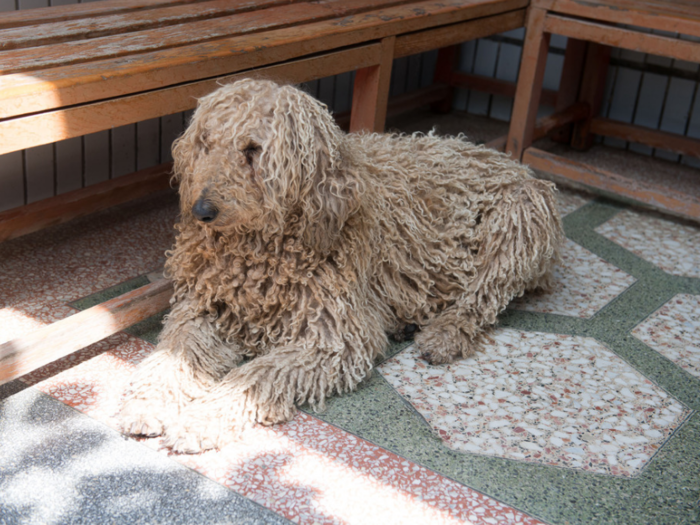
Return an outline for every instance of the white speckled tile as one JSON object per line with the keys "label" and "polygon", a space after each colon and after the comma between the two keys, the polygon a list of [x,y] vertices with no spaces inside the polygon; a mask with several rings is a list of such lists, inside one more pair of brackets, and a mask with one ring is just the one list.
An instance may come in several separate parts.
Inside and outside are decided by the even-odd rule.
{"label": "white speckled tile", "polygon": [[534,292],[516,299],[509,305],[513,308],[544,313],[551,313],[588,319],[635,282],[634,278],[567,238],[562,250],[561,263],[554,268],[555,288],[551,293]]}
{"label": "white speckled tile", "polygon": [[667,272],[676,275],[700,278],[700,227],[679,223],[669,218],[665,218],[659,215],[648,213],[640,213],[629,210],[623,210],[608,221],[596,228],[597,232]]}
{"label": "white speckled tile", "polygon": [[598,342],[589,338],[502,329],[497,329],[493,337],[495,343],[473,357],[447,366],[433,367],[420,360],[417,347],[410,347],[381,365],[379,370],[392,386],[421,413],[447,446],[456,450],[628,477],[637,475],[658,449],[690,414],[689,410]]}
{"label": "white speckled tile", "polygon": [[582,206],[588,203],[590,200],[580,194],[560,187],[557,196],[557,202],[559,207],[560,215],[563,217],[575,211]]}
{"label": "white speckled tile", "polygon": [[672,299],[633,330],[632,334],[646,344],[693,375],[700,378],[700,296],[684,294],[679,294]]}

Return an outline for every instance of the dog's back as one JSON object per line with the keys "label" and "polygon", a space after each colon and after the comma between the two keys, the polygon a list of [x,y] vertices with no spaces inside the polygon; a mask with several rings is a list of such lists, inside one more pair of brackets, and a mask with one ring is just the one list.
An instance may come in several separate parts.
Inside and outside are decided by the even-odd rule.
{"label": "dog's back", "polygon": [[[461,138],[442,138],[427,135],[349,134],[347,138],[349,147],[360,152],[358,159],[364,166],[367,190],[366,202],[379,218],[380,242],[375,243],[374,253],[377,263],[374,275],[374,285],[379,295],[388,299],[401,322],[423,324],[470,292],[479,277],[481,260],[492,256],[485,253],[495,228],[517,230],[518,226],[494,218],[513,211],[508,205],[518,202],[523,192],[537,201],[525,215],[532,214],[537,223],[545,222],[552,238],[531,236],[533,243],[543,242],[551,259],[534,265],[525,280],[542,278],[554,259],[552,248],[557,242],[559,219],[555,206],[553,185],[533,178],[526,167],[493,150],[472,144]],[[525,290],[516,290],[516,296]]]}

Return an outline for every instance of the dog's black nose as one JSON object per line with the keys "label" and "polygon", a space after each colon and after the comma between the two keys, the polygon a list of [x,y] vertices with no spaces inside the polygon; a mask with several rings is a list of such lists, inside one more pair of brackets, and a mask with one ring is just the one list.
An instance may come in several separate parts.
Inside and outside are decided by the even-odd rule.
{"label": "dog's black nose", "polygon": [[215,220],[218,214],[218,211],[214,205],[209,201],[200,197],[196,202],[192,208],[192,212],[195,218],[200,221],[205,223],[209,223]]}

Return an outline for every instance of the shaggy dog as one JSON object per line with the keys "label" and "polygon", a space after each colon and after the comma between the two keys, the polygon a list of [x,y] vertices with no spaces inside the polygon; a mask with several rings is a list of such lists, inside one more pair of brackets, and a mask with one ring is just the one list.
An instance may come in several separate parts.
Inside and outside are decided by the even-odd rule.
{"label": "shaggy dog", "polygon": [[200,100],[190,126],[174,146],[175,176],[180,184],[181,214],[175,246],[168,254],[166,270],[174,285],[174,298],[156,351],[140,365],[119,417],[125,431],[135,435],[164,436],[164,444],[176,451],[189,453],[220,446],[233,432],[252,422],[269,425],[290,420],[301,403],[320,409],[328,396],[353,390],[368,374],[387,344],[387,333],[401,333],[413,324],[421,328],[415,338],[424,359],[435,366],[474,354],[485,332],[511,299],[531,289],[545,287],[562,237],[552,184],[534,179],[528,169],[501,153],[457,139],[428,135],[344,134],[323,105],[299,89],[267,81],[245,80],[224,87]]}

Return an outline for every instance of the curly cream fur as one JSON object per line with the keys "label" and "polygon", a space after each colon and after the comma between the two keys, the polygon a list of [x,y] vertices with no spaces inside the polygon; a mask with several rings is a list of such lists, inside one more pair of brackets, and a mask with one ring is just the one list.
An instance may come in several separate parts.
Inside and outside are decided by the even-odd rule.
{"label": "curly cream fur", "polygon": [[[223,87],[200,101],[189,128],[174,146],[175,176],[180,183],[181,215],[176,243],[165,267],[175,286],[173,305],[156,352],[141,365],[121,413],[124,429],[134,434],[164,435],[166,444],[183,453],[219,446],[235,431],[252,422],[272,424],[292,419],[296,405],[308,403],[319,409],[329,395],[350,391],[367,376],[387,343],[387,335],[413,323],[422,328],[416,337],[425,358],[434,365],[472,354],[507,303],[527,290],[545,286],[562,237],[552,184],[533,178],[528,169],[500,153],[466,142],[463,138],[342,133],[324,106],[298,89],[266,81],[246,80]],[[220,211],[209,225],[197,221],[190,210],[203,196]],[[237,367],[244,357],[253,358]]]}

